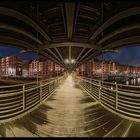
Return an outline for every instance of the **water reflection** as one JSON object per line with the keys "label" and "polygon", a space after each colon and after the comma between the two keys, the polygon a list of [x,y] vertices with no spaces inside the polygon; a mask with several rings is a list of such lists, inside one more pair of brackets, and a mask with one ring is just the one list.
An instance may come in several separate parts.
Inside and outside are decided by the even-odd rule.
{"label": "water reflection", "polygon": [[138,78],[134,78],[127,81],[126,80],[126,85],[132,85],[139,86],[140,84],[140,77]]}
{"label": "water reflection", "polygon": [[126,81],[126,85],[129,85],[129,81]]}

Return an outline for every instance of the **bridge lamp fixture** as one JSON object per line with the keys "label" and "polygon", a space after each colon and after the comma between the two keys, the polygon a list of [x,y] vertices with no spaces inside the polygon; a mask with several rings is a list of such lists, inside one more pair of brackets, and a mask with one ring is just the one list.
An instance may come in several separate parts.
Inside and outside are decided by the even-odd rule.
{"label": "bridge lamp fixture", "polygon": [[72,58],[71,63],[75,63],[75,60],[73,59]]}
{"label": "bridge lamp fixture", "polygon": [[67,59],[66,58],[65,63],[70,64],[74,64],[75,63],[75,59],[70,59],[72,60]]}
{"label": "bridge lamp fixture", "polygon": [[65,63],[67,63],[68,65],[69,61],[68,58],[67,60],[66,58]]}

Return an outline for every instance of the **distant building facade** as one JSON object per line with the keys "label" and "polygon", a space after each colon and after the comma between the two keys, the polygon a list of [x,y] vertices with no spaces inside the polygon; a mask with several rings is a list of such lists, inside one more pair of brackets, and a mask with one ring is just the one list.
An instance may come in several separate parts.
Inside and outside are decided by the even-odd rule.
{"label": "distant building facade", "polygon": [[57,76],[58,73],[59,75],[62,71],[61,72],[61,67],[57,64],[54,62],[50,60],[43,60],[41,61],[36,60],[32,61],[29,65],[29,77],[36,77],[38,75],[40,77],[44,77],[44,76],[46,77]]}
{"label": "distant building facade", "polygon": [[27,61],[23,61],[22,64],[22,76],[25,77],[29,77],[29,62]]}
{"label": "distant building facade", "polygon": [[22,76],[22,60],[17,56],[7,56],[9,57],[2,58],[0,59],[0,63],[1,67],[0,65],[1,70],[0,71],[1,75],[6,76],[15,76],[13,77],[18,76]]}
{"label": "distant building facade", "polygon": [[91,76],[101,76],[103,74],[104,76],[115,75],[140,75],[140,67],[125,65],[119,63],[108,61],[103,61],[103,62],[99,60],[95,59],[93,59],[79,66],[76,70],[78,75]]}
{"label": "distant building facade", "polygon": [[46,77],[50,77],[60,75],[60,74],[61,72],[61,75],[64,70],[61,66],[50,60],[35,60],[28,62],[30,61],[23,61],[17,56],[9,56],[0,59],[0,76],[17,77],[35,77],[37,76],[45,78]]}

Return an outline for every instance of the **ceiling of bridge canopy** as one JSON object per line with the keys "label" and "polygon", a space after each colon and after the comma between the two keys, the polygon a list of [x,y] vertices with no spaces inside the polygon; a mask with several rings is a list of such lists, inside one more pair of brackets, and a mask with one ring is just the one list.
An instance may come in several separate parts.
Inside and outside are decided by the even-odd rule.
{"label": "ceiling of bridge canopy", "polygon": [[[60,64],[63,66],[70,67],[74,68],[80,64],[97,56],[102,52],[109,51],[116,51],[118,48],[133,44],[140,44],[140,2],[136,1],[129,1],[125,2],[117,1],[106,1],[80,2],[65,2],[25,1],[0,1],[0,43],[5,44],[11,45],[22,48],[28,51],[35,51]],[[73,62],[69,60],[74,60]]]}

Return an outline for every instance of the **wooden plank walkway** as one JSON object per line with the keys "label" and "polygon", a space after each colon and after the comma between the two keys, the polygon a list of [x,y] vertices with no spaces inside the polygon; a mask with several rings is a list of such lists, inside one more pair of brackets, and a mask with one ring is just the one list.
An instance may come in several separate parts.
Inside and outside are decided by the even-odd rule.
{"label": "wooden plank walkway", "polygon": [[102,107],[93,99],[85,92],[83,92],[78,85],[77,86],[70,74],[68,77],[57,89],[48,99],[48,100],[35,110],[23,117],[17,120],[0,125],[0,136],[5,137],[101,137],[106,136],[113,137],[113,136],[117,137],[121,137],[129,135],[129,136],[133,136],[133,134],[129,132],[131,130],[131,126],[133,126],[132,131],[134,128],[131,121],[125,120],[111,113]]}

